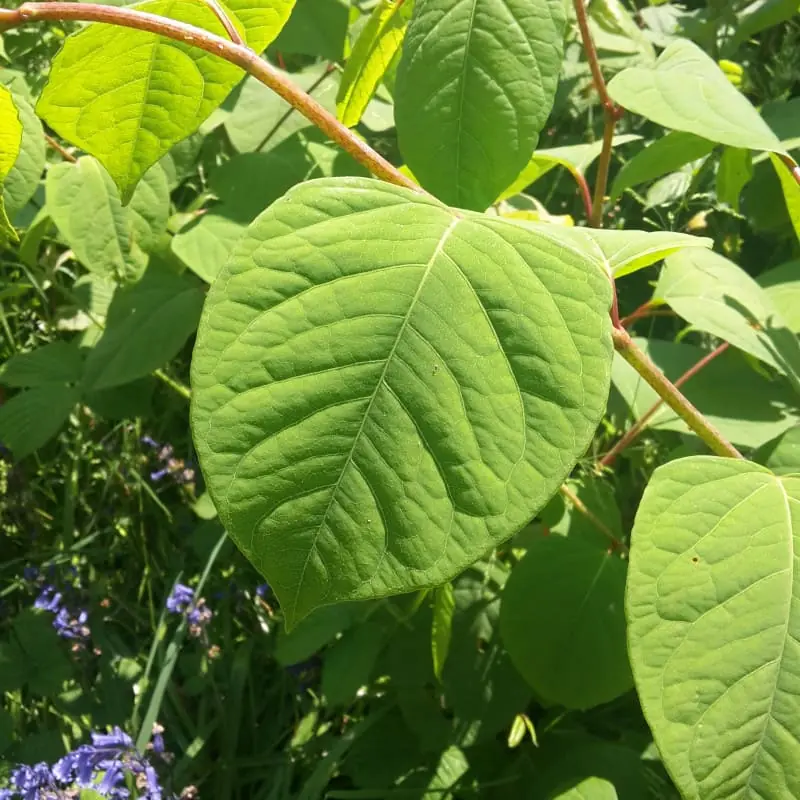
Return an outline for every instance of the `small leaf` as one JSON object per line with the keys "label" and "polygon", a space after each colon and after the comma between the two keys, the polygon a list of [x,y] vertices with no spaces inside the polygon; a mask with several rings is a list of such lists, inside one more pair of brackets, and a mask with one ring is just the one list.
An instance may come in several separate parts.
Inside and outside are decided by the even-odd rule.
{"label": "small leaf", "polygon": [[765,466],[776,475],[783,475],[800,474],[800,425],[796,425],[783,433],[778,437],[763,445],[753,454],[752,460]]}
{"label": "small leaf", "polygon": [[753,106],[728,80],[718,65],[695,44],[685,39],[676,39],[661,54],[652,68],[640,67],[629,68],[616,75],[608,84],[609,95],[621,106],[671,129],[688,132],[712,141],[735,147],[770,151],[778,153],[784,152],[781,143]]}
{"label": "small leaf", "polygon": [[757,281],[764,289],[772,303],[792,331],[796,334],[800,333],[800,260],[794,260],[775,267],[759,275]]}
{"label": "small leaf", "polygon": [[702,456],[676,460],[657,469],[642,498],[634,524],[626,605],[629,624],[629,644],[637,691],[660,753],[683,798],[701,800],[713,797],[793,797],[800,794],[800,773],[785,767],[800,761],[800,725],[796,712],[797,647],[800,630],[797,554],[800,546],[800,478],[778,478],[765,468],[745,461]]}
{"label": "small leaf", "polygon": [[123,208],[117,190],[109,176],[96,159],[88,156],[80,158],[76,164],[66,163],[57,164],[48,170],[46,182],[47,209],[53,221],[72,250],[77,260],[93,273],[122,281],[135,279],[146,264],[147,257],[139,247],[133,234],[133,224],[130,210]]}
{"label": "small leaf", "polygon": [[[4,86],[0,85],[0,186],[4,185],[19,155],[23,132],[22,125],[11,92]],[[9,238],[13,241],[18,241],[18,237],[6,214],[4,197],[0,195],[0,243]]]}
{"label": "small leaf", "polygon": [[556,490],[588,444],[606,405],[610,356],[609,282],[585,256],[517,225],[479,215],[462,216],[414,192],[367,179],[323,179],[301,184],[270,207],[251,227],[210,289],[194,353],[192,427],[206,481],[227,531],[274,587],[290,625],[321,604],[384,596],[442,584],[523,526]]}
{"label": "small leaf", "polygon": [[74,383],[80,380],[83,364],[81,352],[76,346],[59,341],[54,341],[27,353],[17,354],[0,367],[0,384],[20,388],[42,386],[54,383]]}
{"label": "small leaf", "polygon": [[512,727],[509,733],[507,743],[509,748],[513,749],[519,746],[523,740],[526,730],[525,720],[523,714],[516,715],[512,724]]}
{"label": "small leaf", "polygon": [[[753,176],[753,169],[751,151],[744,149],[727,147],[723,152],[719,165],[716,178],[716,194],[719,201],[728,205],[738,212],[739,208],[739,197],[743,188]],[[800,217],[797,223],[800,224]]]}
{"label": "small leaf", "polygon": [[152,266],[137,285],[118,289],[108,310],[105,329],[86,359],[84,378],[84,389],[95,391],[121,385],[145,376],[165,364],[174,357],[197,327],[205,296],[197,282]]}
{"label": "small leaf", "polygon": [[348,706],[355,700],[359,690],[368,683],[383,645],[385,636],[383,628],[378,622],[367,621],[349,629],[326,650],[322,673],[322,691],[330,707]]}
{"label": "small leaf", "polygon": [[75,387],[57,384],[48,384],[20,392],[0,407],[0,442],[10,449],[17,459],[23,458],[36,450],[57,434],[80,398],[80,391]]}
{"label": "small leaf", "polygon": [[680,252],[668,257],[653,296],[656,300],[668,303],[674,311],[698,329],[719,337],[770,365],[788,377],[796,385],[800,385],[800,349],[797,339],[771,302],[768,295],[745,271],[724,257],[709,250],[692,249]]}
{"label": "small leaf", "polygon": [[614,181],[609,195],[612,201],[619,197],[624,191],[663,176],[708,155],[715,146],[713,142],[690,133],[679,131],[672,131],[665,136],[647,145],[621,168]]}
{"label": "small leaf", "polygon": [[574,709],[587,709],[612,700],[630,689],[632,682],[626,651],[623,601],[625,588],[626,564],[619,557],[577,537],[548,536],[539,538],[529,547],[525,556],[514,568],[504,590],[500,620],[502,636],[514,665],[537,693],[548,701]]}
{"label": "small leaf", "polygon": [[[116,184],[124,205],[129,201],[139,180],[173,145],[197,130],[243,76],[241,69],[202,50],[146,32],[94,23],[68,38],[52,64],[50,76],[36,108],[40,116],[64,138],[92,154],[105,166]],[[241,14],[241,22],[252,27],[244,30],[248,44],[259,53],[278,34],[295,0],[268,0],[264,2],[237,0],[229,5]],[[134,7],[141,11],[176,19],[227,38],[224,27],[206,4],[184,0],[149,0]]]}
{"label": "small leaf", "polygon": [[565,20],[564,4],[558,0],[428,0],[416,4],[405,40],[395,90],[397,128],[402,156],[424,187],[448,204],[484,211],[527,165],[552,107],[561,61]]}
{"label": "small leaf", "polygon": [[432,656],[434,673],[437,679],[441,680],[444,667],[449,651],[452,632],[453,614],[455,610],[455,598],[452,583],[447,583],[437,588],[434,594],[433,616],[431,636]]}
{"label": "small leaf", "polygon": [[[589,144],[583,144],[537,150],[534,154],[528,164],[514,182],[499,196],[498,200],[503,200],[521,192],[546,174],[556,166],[562,166],[571,171],[583,174],[590,165],[600,154],[602,150],[602,140]],[[640,140],[640,136],[632,134],[623,134],[614,137],[613,142],[614,147],[633,141]]]}
{"label": "small leaf", "polygon": [[402,43],[413,6],[413,0],[380,0],[356,40],[343,72],[337,98],[337,115],[342,122],[349,127],[357,125],[380,82]]}
{"label": "small leaf", "polygon": [[605,779],[596,777],[590,777],[584,779],[574,786],[569,789],[551,796],[550,800],[617,800],[618,796],[613,784]]}
{"label": "small leaf", "polygon": [[638,53],[644,63],[651,63],[655,61],[656,57],[653,46],[649,40],[645,31],[641,29],[620,0],[594,0],[588,6],[590,29],[594,34],[598,28],[603,34],[603,43],[607,49],[612,49],[616,52]]}
{"label": "small leaf", "polygon": [[349,18],[349,4],[341,0],[297,0],[296,5],[288,21],[275,42],[274,48],[281,53],[301,54],[319,57],[330,62],[338,62],[343,58]]}

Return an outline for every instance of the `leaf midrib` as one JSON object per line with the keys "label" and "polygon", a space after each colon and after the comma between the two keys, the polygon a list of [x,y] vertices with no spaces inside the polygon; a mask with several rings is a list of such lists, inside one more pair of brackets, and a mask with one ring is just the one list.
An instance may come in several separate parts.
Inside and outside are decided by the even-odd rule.
{"label": "leaf midrib", "polygon": [[296,618],[297,606],[304,583],[305,574],[312,555],[315,551],[317,542],[335,500],[345,474],[353,460],[355,449],[362,435],[366,421],[369,417],[374,403],[380,389],[383,385],[388,371],[400,341],[401,341],[417,302],[432,269],[438,258],[442,253],[446,243],[461,220],[461,217],[454,217],[442,234],[430,258],[420,279],[418,287],[410,303],[380,374],[368,403],[346,459],[342,467],[338,478],[331,491],[330,499],[310,545],[299,577],[292,607],[292,617]]}

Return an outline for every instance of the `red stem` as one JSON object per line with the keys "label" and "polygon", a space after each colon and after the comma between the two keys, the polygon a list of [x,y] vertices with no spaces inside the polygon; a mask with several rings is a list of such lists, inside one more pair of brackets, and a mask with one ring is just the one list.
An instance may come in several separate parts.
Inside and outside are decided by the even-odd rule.
{"label": "red stem", "polygon": [[[598,466],[605,468],[610,467],[618,456],[638,437],[651,419],[660,409],[664,403],[664,399],[659,399],[626,433],[606,455],[598,462]],[[729,343],[725,342],[700,360],[689,369],[674,382],[674,386],[677,390],[698,373],[708,364],[729,348]]]}

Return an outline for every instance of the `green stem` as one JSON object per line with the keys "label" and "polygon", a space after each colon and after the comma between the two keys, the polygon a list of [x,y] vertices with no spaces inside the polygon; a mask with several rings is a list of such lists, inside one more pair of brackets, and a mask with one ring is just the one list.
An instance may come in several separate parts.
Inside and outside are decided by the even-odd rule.
{"label": "green stem", "polygon": [[153,370],[153,375],[175,391],[177,393],[187,400],[191,400],[191,390],[182,383],[172,378],[160,369]]}
{"label": "green stem", "polygon": [[737,449],[715,428],[639,348],[635,344],[625,329],[614,328],[612,332],[615,348],[620,354],[647,382],[658,394],[661,398],[709,447],[717,455],[736,458],[744,458]]}
{"label": "green stem", "polygon": [[128,8],[120,8],[90,3],[55,2],[25,3],[16,9],[0,9],[0,31],[31,22],[44,21],[77,21],[106,23],[145,31],[196,47],[238,66],[281,96],[374,175],[390,183],[418,191],[422,191],[418,185],[375,151],[322,106],[249,48],[191,25],[149,13]]}

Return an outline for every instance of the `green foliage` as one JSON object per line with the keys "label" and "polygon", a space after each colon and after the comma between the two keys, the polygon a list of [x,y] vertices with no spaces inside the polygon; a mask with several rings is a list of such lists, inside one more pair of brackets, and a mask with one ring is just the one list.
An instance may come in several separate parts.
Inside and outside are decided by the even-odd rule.
{"label": "green foliage", "polygon": [[[410,191],[355,179],[310,182],[292,191],[257,220],[212,287],[204,311],[193,368],[193,423],[199,453],[214,501],[230,534],[265,571],[291,625],[321,604],[374,597],[435,585],[447,580],[524,524],[557,488],[588,443],[606,401],[610,356],[607,279],[582,254],[561,252],[548,239],[511,224],[473,215],[463,217]],[[291,531],[293,546],[272,550],[271,541]],[[495,409],[502,409],[502,423],[487,429]],[[359,558],[349,566],[344,554],[358,547]],[[459,308],[461,319],[448,320],[448,308]],[[583,398],[579,405],[567,399],[573,391]]]}
{"label": "green foliage", "polygon": [[800,481],[792,477],[779,478],[757,464],[703,457],[676,460],[659,468],[645,492],[634,524],[630,576],[627,593],[631,658],[641,702],[668,768],[685,798],[791,796],[800,791],[797,774],[781,765],[796,763],[798,756],[797,719],[793,712],[797,614],[795,569],[798,534],[794,505],[800,498]]}
{"label": "green foliage", "polygon": [[[154,0],[132,6],[116,0],[112,6],[44,4],[0,10],[0,625],[0,796],[20,797],[18,765],[50,764],[111,730],[131,797],[157,779],[161,798],[307,800],[372,797],[602,800],[775,799],[799,796],[794,503],[800,502],[800,204],[797,0],[727,5],[538,0]],[[97,769],[89,782],[50,774],[38,793],[97,800],[117,773]],[[603,106],[601,72],[613,102]]]}
{"label": "green foliage", "polygon": [[560,0],[428,0],[417,3],[407,32],[396,82],[397,123],[400,146],[408,165],[422,185],[446,203],[483,212],[518,175],[530,159],[553,102],[562,51],[564,8]]}

